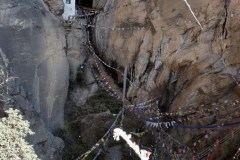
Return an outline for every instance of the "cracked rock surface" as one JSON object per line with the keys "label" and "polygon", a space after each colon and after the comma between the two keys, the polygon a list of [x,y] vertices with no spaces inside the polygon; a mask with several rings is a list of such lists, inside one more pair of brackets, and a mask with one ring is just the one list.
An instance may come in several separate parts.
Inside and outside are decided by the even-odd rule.
{"label": "cracked rock surface", "polygon": [[24,89],[26,90],[28,99],[32,102],[36,111],[40,113],[41,116],[46,123],[49,129],[53,130],[60,127],[63,127],[63,109],[68,87],[69,71],[68,62],[63,48],[65,47],[65,40],[64,31],[59,20],[54,17],[50,13],[41,2],[37,0],[31,1],[19,0],[14,2],[6,0],[4,3],[1,3],[0,20],[1,18],[0,35],[1,36],[0,43],[0,47],[8,62],[7,66],[11,74],[19,78]]}
{"label": "cracked rock surface", "polygon": [[[133,67],[134,71],[134,81],[140,87],[145,88],[148,92],[145,92],[133,86],[128,89],[129,97],[138,96],[138,99],[150,97],[146,96],[153,89],[160,86],[169,86],[162,90],[167,90],[171,87],[176,89],[169,91],[173,98],[169,103],[179,106],[187,105],[201,101],[208,101],[207,96],[222,96],[222,93],[226,93],[225,89],[232,87],[235,83],[231,77],[236,75],[236,71],[239,66],[239,61],[236,51],[238,47],[235,42],[239,40],[236,36],[238,31],[233,29],[237,24],[238,16],[234,16],[234,12],[238,9],[234,4],[239,2],[231,1],[232,2],[222,0],[210,1],[189,1],[198,18],[204,29],[201,30],[183,1],[176,2],[173,0],[168,1],[163,0],[159,1],[151,1],[149,4],[144,1],[137,1],[131,2],[125,1],[117,2],[117,1],[106,3],[104,11],[96,17],[96,28],[94,38],[100,52],[102,52],[108,61],[115,62],[122,67],[126,66]],[[183,100],[186,94],[192,95],[192,99],[187,100]],[[222,90],[213,95],[214,88]],[[120,30],[114,29],[116,27],[125,28]],[[198,90],[204,90],[202,96]],[[172,108],[170,104],[166,107]],[[214,86],[211,85],[214,80]],[[196,85],[199,81],[201,84]],[[225,62],[225,66],[222,62]]]}
{"label": "cracked rock surface", "polygon": [[[206,104],[227,99],[239,99],[239,85],[235,82],[239,82],[238,71],[240,66],[239,41],[239,17],[237,13],[240,11],[239,0],[204,0],[198,1],[192,0],[188,0],[196,16],[203,27],[202,31],[189,10],[183,0],[176,1],[171,0],[133,1],[124,0],[120,1],[106,1],[104,11],[95,18],[96,25],[93,38],[98,50],[106,62],[114,64],[118,67],[123,67],[128,66],[133,76],[133,84],[128,89],[128,99],[134,98],[133,102],[140,102],[151,98],[152,94],[161,97],[161,107],[168,112],[177,112],[181,109],[188,110],[195,106],[194,111],[202,109],[201,104]],[[175,130],[171,133],[176,137],[181,136],[182,141],[186,144],[191,143],[193,138],[200,134],[199,132],[188,132],[181,130]],[[199,124],[204,125],[210,124],[216,122],[216,117],[204,115],[209,119],[202,119],[199,117],[192,120],[191,124],[195,125]]]}
{"label": "cracked rock surface", "polygon": [[64,104],[67,96],[69,76],[69,67],[64,48],[66,46],[64,30],[60,21],[49,12],[46,5],[41,0],[16,0],[12,1],[6,0],[1,0],[0,5],[0,53],[2,61],[3,61],[2,66],[9,72],[9,76],[18,77],[14,81],[9,84],[9,93],[13,98],[12,106],[19,108],[24,114],[25,118],[30,121],[32,129],[36,134],[28,140],[33,144],[39,158],[44,160],[57,159],[61,159],[61,152],[64,145],[61,139],[53,136],[50,132],[63,127],[64,125]]}

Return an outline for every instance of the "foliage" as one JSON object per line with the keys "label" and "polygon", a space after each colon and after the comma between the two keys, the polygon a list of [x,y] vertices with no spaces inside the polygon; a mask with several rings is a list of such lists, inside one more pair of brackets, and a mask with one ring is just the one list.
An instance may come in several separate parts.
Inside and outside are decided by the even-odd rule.
{"label": "foliage", "polygon": [[6,117],[4,117],[0,119],[0,159],[3,160],[39,160],[36,155],[34,151],[33,146],[29,145],[27,141],[26,143],[25,137],[28,135],[32,135],[34,134],[29,127],[30,125],[28,121],[24,120],[23,119],[22,115],[19,114],[20,111],[15,109],[15,110],[11,108],[5,112],[9,115]]}

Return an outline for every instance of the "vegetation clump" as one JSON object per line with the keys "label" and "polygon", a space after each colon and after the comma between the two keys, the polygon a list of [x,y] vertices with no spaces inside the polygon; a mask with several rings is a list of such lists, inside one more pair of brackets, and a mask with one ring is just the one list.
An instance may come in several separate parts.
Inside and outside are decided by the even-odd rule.
{"label": "vegetation clump", "polygon": [[20,110],[9,108],[6,112],[8,117],[4,117],[0,118],[0,159],[3,160],[39,160],[39,159],[35,153],[33,146],[28,143],[24,138],[28,135],[33,135],[34,133],[29,127],[31,126],[30,125],[28,121],[24,120],[23,119],[22,115],[19,114]]}

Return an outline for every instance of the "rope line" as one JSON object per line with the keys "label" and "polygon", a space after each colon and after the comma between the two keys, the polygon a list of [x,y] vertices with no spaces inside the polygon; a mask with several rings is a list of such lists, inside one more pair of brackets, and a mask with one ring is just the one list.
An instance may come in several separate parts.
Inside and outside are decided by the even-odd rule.
{"label": "rope line", "polygon": [[[195,129],[199,129],[206,128],[204,129],[215,128],[219,128],[231,126],[238,125],[240,124],[240,122],[226,122],[228,123],[217,124],[204,126],[200,126],[182,125],[174,125],[173,128],[186,128]],[[98,56],[95,52],[94,48],[91,46],[91,43],[89,43],[90,45],[87,45],[89,49],[98,60],[104,65],[109,68],[113,69],[118,72],[122,74],[120,75],[123,75],[122,71],[121,71],[117,69],[112,67],[105,62],[99,57]],[[144,107],[147,103],[143,102],[138,105],[133,105],[125,106],[122,108],[127,107],[132,107],[136,108],[143,109]],[[112,30],[116,30],[114,29],[121,30],[126,30],[123,28],[112,28]],[[168,114],[177,115],[177,113],[161,113],[166,115]],[[193,13],[194,18],[196,19],[199,24],[202,30],[202,27],[200,23],[197,19]],[[210,111],[214,111],[219,110],[219,107],[217,107]],[[187,110],[188,114],[196,113],[197,112],[188,111]],[[232,77],[237,85],[238,83],[238,82],[232,75]],[[226,68],[226,65],[223,60],[219,57],[222,62]],[[93,27],[95,26],[91,25],[87,24],[86,27]],[[139,30],[144,29],[144,27],[140,28],[139,26],[138,29]],[[132,81],[128,79],[132,86],[133,82]],[[186,3],[187,3],[188,7],[190,6],[187,2],[188,1],[184,0],[185,2]],[[179,112],[180,116],[181,115],[185,112]],[[190,11],[192,12],[191,7],[190,7]],[[172,136],[172,140],[176,140],[173,138]],[[151,98],[149,101],[151,102]],[[85,25],[83,24],[82,24],[83,26]],[[140,87],[138,86],[137,86],[138,88]],[[203,109],[202,111],[204,111]],[[209,112],[209,109],[208,110]],[[217,110],[214,110],[215,109]]]}
{"label": "rope line", "polygon": [[[207,156],[208,156],[211,151],[212,153],[212,149],[210,149],[214,147],[214,144],[213,144],[206,149],[198,154],[198,158],[201,159],[202,159]],[[231,138],[228,138],[232,135],[229,134],[228,133],[225,137],[220,140],[220,144],[224,143],[225,142]],[[233,132],[236,134],[240,133],[240,129],[238,129]]]}
{"label": "rope line", "polygon": [[[134,105],[130,105],[124,106],[128,108],[135,107],[141,109],[150,107],[154,105],[155,103],[154,101],[158,99],[159,98],[154,98],[153,100],[149,99],[151,100],[138,104]],[[124,74],[119,70],[115,68],[112,67],[102,60],[95,52],[94,48],[92,46],[90,41],[88,42],[91,44],[87,45],[89,48],[92,54],[103,64],[107,67],[112,69],[118,72],[122,75]],[[163,113],[161,111],[160,115],[181,115],[179,116],[186,114],[191,114],[196,113],[196,111],[187,111],[183,112],[179,111],[180,112],[173,112],[165,113],[167,112]],[[210,112],[212,111],[216,111],[222,108],[225,109],[224,107],[216,107],[215,110],[213,109],[206,109]],[[144,105],[149,102],[154,102],[151,104],[148,105],[150,106],[144,106]],[[131,80],[127,79],[130,83],[135,85]],[[203,113],[207,111],[201,110],[197,112],[204,112]],[[141,89],[143,89],[138,86],[136,86],[137,88]],[[239,100],[234,101],[237,103],[239,103]],[[192,108],[190,108],[190,110],[194,109]],[[235,80],[237,83],[236,79]]]}
{"label": "rope line", "polygon": [[214,158],[216,154],[220,144],[219,140],[217,139],[214,150],[209,159],[210,160],[214,160]]}
{"label": "rope line", "polygon": [[182,128],[197,129],[203,129],[218,128],[227,127],[236,125],[240,125],[240,121],[236,122],[228,122],[220,124],[209,125],[203,126],[199,126],[185,125],[174,125],[171,127],[176,128]]}
{"label": "rope line", "polygon": [[121,116],[122,114],[122,109],[117,115],[116,119],[114,121],[111,126],[108,130],[102,137],[93,147],[83,154],[82,154],[75,159],[78,160],[85,160],[91,152],[92,152],[100,146],[100,143],[101,145],[104,141],[104,140],[110,133],[115,126],[118,120]]}
{"label": "rope line", "polygon": [[[89,39],[89,32],[88,34],[88,43],[86,44],[89,50],[101,63],[107,67],[116,71],[122,75],[123,77],[124,75],[124,73],[118,69],[117,69],[113,67],[112,67],[102,60],[96,53],[94,49],[91,44],[91,41]],[[132,85],[139,89],[146,91],[146,90],[138,86],[134,83],[128,78],[127,77],[127,81]]]}
{"label": "rope line", "polygon": [[183,144],[179,141],[173,137],[169,134],[167,133],[163,130],[160,131],[163,133],[169,138],[179,145],[182,146],[187,149],[193,154],[194,154],[193,150],[189,147]]}
{"label": "rope line", "polygon": [[[222,106],[218,107],[213,108],[215,109],[206,109],[198,111],[189,111],[191,110],[193,109],[193,107],[188,109],[190,110],[188,111],[182,112],[181,111],[177,112],[172,112],[166,113],[167,112],[162,113],[161,111],[160,115],[164,115],[168,116],[175,115],[181,115],[179,116],[186,114],[193,114],[197,112],[207,113],[208,112],[217,111],[221,109],[227,109]],[[145,102],[144,102],[134,105],[126,105],[123,107],[132,108],[137,108],[142,109],[150,107],[154,105],[155,104],[154,100],[155,101],[159,98],[154,98],[149,100]],[[109,68],[113,69],[119,72],[123,75],[123,74],[120,70],[116,70],[118,69],[112,67],[105,62],[100,58],[99,58],[93,50],[91,50],[95,57],[102,63]],[[237,100],[232,103],[239,103],[239,100]],[[146,106],[144,105],[151,102],[152,102],[152,103]],[[101,73],[99,66],[98,68]],[[88,46],[91,48],[89,45]],[[203,107],[202,105],[201,107]]]}
{"label": "rope line", "polygon": [[190,5],[187,0],[183,0],[187,6],[194,18],[197,22],[202,30],[203,30],[203,28],[201,24],[197,18],[192,10]]}
{"label": "rope line", "polygon": [[[201,114],[209,113],[213,111],[217,111],[221,109],[221,108],[225,109],[227,109],[223,106],[219,107],[216,107],[212,109],[206,109],[198,111],[193,111],[195,112],[191,111],[179,112],[178,113],[174,112],[170,113],[160,113],[162,117],[164,115],[167,116],[174,116],[188,114],[203,113]],[[147,104],[147,103],[152,101],[156,99],[151,99],[148,101],[144,102],[137,105],[136,104],[135,108],[134,105],[126,105],[123,107],[129,107],[131,112],[134,109],[141,109],[150,107],[156,104],[155,103],[155,102],[152,103],[146,106],[140,106],[146,104]],[[110,95],[113,96],[115,95],[115,99],[116,98],[120,100],[121,98],[119,95],[118,97],[115,91],[111,91],[114,92]],[[237,100],[232,102],[234,106],[238,103],[239,103],[239,100]],[[110,85],[107,87],[108,89],[107,91],[111,89],[112,88]],[[102,72],[99,67],[97,67],[100,73],[101,72]],[[229,101],[225,100],[224,103],[226,103]],[[214,103],[211,105],[215,106],[216,104]],[[237,107],[233,109],[237,109],[240,107]],[[98,66],[97,64],[96,62],[96,66]],[[130,108],[131,107],[134,107],[134,108]],[[104,78],[105,80],[107,79],[105,78]],[[203,106],[204,105],[200,106],[203,107]],[[96,76],[95,77],[96,79]],[[107,82],[106,83],[107,85]],[[149,112],[150,114],[150,111]]]}

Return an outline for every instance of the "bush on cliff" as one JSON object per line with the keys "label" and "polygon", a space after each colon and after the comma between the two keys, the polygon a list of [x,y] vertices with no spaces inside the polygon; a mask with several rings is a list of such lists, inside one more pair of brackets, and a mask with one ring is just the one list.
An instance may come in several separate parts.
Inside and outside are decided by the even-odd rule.
{"label": "bush on cliff", "polygon": [[22,115],[20,115],[18,110],[10,108],[6,111],[7,115],[7,117],[0,118],[0,159],[3,160],[39,160],[36,155],[33,148],[24,138],[28,135],[32,135],[34,134],[29,127],[30,126],[28,121],[24,120],[23,119]]}

